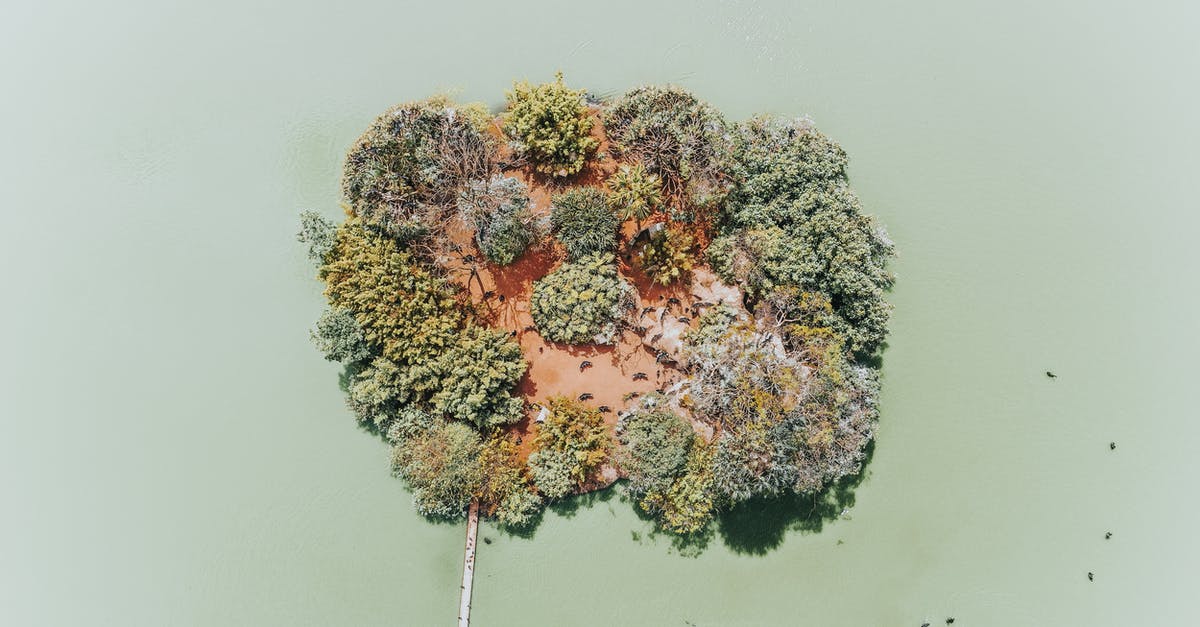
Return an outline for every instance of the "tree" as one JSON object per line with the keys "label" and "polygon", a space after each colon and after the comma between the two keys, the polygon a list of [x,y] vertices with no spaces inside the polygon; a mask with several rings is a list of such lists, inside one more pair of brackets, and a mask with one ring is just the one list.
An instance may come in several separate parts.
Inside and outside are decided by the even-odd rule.
{"label": "tree", "polygon": [[336,225],[332,222],[317,212],[309,210],[301,213],[301,229],[297,234],[297,240],[308,245],[307,256],[318,267],[325,263],[326,257],[334,246]]}
{"label": "tree", "polygon": [[695,436],[692,427],[681,417],[665,408],[655,407],[645,407],[625,416],[619,426],[619,438],[620,445],[618,463],[629,479],[631,490],[636,494],[643,494],[652,490],[665,491],[678,475],[683,471]]}
{"label": "tree", "polygon": [[429,399],[435,411],[472,424],[481,429],[516,422],[522,417],[523,399],[513,397],[510,392],[528,368],[520,348],[502,331],[470,325],[460,335],[457,342],[441,354],[433,368],[439,379],[438,389]]}
{"label": "tree", "polygon": [[532,161],[537,171],[556,177],[569,176],[580,171],[589,155],[595,151],[600,142],[590,135],[593,123],[583,102],[584,92],[569,89],[564,85],[562,73],[558,73],[554,82],[533,86],[523,82],[516,83],[508,95],[508,108],[503,130],[518,143],[520,151]]}
{"label": "tree", "polygon": [[891,306],[883,299],[893,280],[885,265],[893,253],[893,244],[870,216],[863,213],[859,200],[846,183],[846,153],[804,120],[781,120],[762,116],[737,127],[732,170],[738,183],[729,194],[722,213],[721,235],[708,248],[713,268],[724,281],[742,283],[751,299],[765,296],[778,287],[794,287],[827,295],[837,318],[833,328],[846,339],[848,349],[861,355],[874,352],[886,335]]}
{"label": "tree", "polygon": [[604,191],[594,187],[576,187],[552,198],[551,223],[555,234],[566,250],[568,259],[573,262],[592,253],[612,253],[616,247],[616,235],[619,223],[613,210],[609,207]]}
{"label": "tree", "polygon": [[443,97],[393,107],[377,118],[351,148],[346,159],[342,181],[343,194],[353,213],[367,223],[376,225],[404,242],[424,237],[443,220],[454,204],[459,192],[470,180],[488,180],[496,169],[497,143],[480,127],[478,107],[457,105]]}
{"label": "tree", "polygon": [[372,352],[355,317],[350,312],[340,309],[326,309],[318,319],[314,330],[309,332],[314,343],[327,360],[350,364],[362,361],[372,356]]}
{"label": "tree", "polygon": [[537,222],[529,208],[528,190],[524,183],[512,177],[498,175],[487,181],[475,181],[469,184],[460,195],[459,206],[464,215],[476,228],[476,242],[481,253],[489,260],[500,265],[508,265],[517,259],[538,237]]}
{"label": "tree", "polygon": [[496,517],[501,524],[510,527],[522,527],[528,525],[541,507],[542,501],[529,483],[526,465],[520,461],[516,446],[512,439],[497,429],[484,442],[480,456],[480,462],[483,479],[478,497],[483,515]]}
{"label": "tree", "polygon": [[412,489],[414,504],[418,512],[429,517],[450,518],[462,517],[482,482],[482,472],[479,460],[481,445],[479,433],[463,423],[440,421],[419,436],[401,442],[393,448],[393,471],[407,481]]}
{"label": "tree", "polygon": [[652,281],[664,286],[689,278],[695,262],[694,251],[696,244],[695,238],[686,231],[674,228],[666,228],[653,233],[639,251],[638,258],[641,266]]}
{"label": "tree", "polygon": [[440,375],[434,368],[440,355],[455,344],[467,318],[451,286],[418,265],[410,254],[401,250],[395,240],[376,229],[362,224],[357,218],[351,218],[338,227],[335,245],[319,274],[327,284],[326,295],[332,306],[353,314],[367,342],[385,357],[394,369],[394,390],[403,391],[401,402],[426,399],[440,386]]}
{"label": "tree", "polygon": [[606,110],[604,117],[605,128],[617,152],[645,164],[646,168],[660,179],[665,193],[679,204],[709,195],[722,194],[731,150],[727,125],[721,113],[688,92],[676,87],[645,86],[630,90]]}
{"label": "tree", "polygon": [[608,198],[609,204],[623,220],[633,219],[639,228],[642,221],[660,209],[663,203],[662,196],[662,186],[658,176],[647,172],[641,163],[632,166],[624,165],[606,181],[610,191]]}
{"label": "tree", "polygon": [[657,516],[660,527],[679,534],[689,534],[701,531],[710,521],[715,510],[713,487],[712,458],[712,447],[697,439],[690,450],[683,474],[664,490],[652,489],[638,503],[646,511]]}
{"label": "tree", "polygon": [[617,322],[633,307],[635,302],[633,288],[619,276],[613,257],[608,254],[591,254],[576,261],[565,263],[556,270],[534,284],[531,299],[532,315],[540,334],[551,341],[573,344],[590,343],[606,344],[614,341],[617,333]]}
{"label": "tree", "polygon": [[553,397],[548,401],[549,415],[540,425],[534,441],[534,451],[528,460],[535,483],[542,494],[551,499],[561,498],[580,486],[592,472],[607,460],[611,447],[611,436],[600,412],[581,403],[565,397]]}

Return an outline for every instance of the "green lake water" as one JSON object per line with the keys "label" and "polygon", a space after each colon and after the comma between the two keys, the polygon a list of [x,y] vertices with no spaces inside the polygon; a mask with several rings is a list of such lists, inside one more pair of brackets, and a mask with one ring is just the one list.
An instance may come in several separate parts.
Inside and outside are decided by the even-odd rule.
{"label": "green lake water", "polygon": [[678,82],[738,119],[759,111],[810,116],[850,153],[852,182],[868,208],[885,222],[899,248],[878,444],[846,515],[816,521],[767,510],[760,525],[729,524],[700,552],[678,550],[614,492],[548,514],[531,539],[507,536],[484,524],[475,585],[475,625],[917,625],[956,616],[958,625],[1200,625],[1194,568],[1200,555],[1196,408],[1197,290],[1198,4],[1182,2],[763,2],[570,4],[544,0],[466,4],[389,2],[23,3],[6,7],[0,26],[0,165],[3,356],[0,360],[0,625],[451,625],[456,614],[464,526],[424,522],[389,469],[384,445],[356,429],[338,388],[336,366],[323,362],[306,337],[324,302],[294,234],[300,209],[337,214],[339,165],[347,144],[387,105],[444,90],[499,106],[512,78],[544,80],[562,68],[569,83],[610,95],[642,82]]}

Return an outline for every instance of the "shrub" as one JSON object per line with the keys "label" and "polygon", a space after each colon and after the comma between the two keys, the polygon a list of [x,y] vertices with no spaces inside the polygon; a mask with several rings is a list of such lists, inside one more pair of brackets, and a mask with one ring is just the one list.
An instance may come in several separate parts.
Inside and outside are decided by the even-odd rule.
{"label": "shrub", "polygon": [[651,235],[648,242],[643,245],[638,256],[640,264],[652,281],[665,286],[689,277],[694,265],[695,238],[686,231],[668,228],[659,230]]}
{"label": "shrub", "polygon": [[326,257],[332,249],[335,241],[336,224],[314,211],[306,211],[301,213],[301,229],[297,234],[297,240],[308,245],[307,255],[311,261],[319,267],[325,263]]}
{"label": "shrub", "polygon": [[524,403],[522,399],[511,396],[510,391],[524,374],[527,368],[520,347],[511,340],[507,332],[470,325],[460,335],[456,343],[440,355],[433,369],[439,380],[438,388],[430,400],[434,410],[482,428],[514,423],[521,418]]}
{"label": "shrub", "polygon": [[311,338],[327,360],[351,364],[367,359],[372,355],[370,347],[367,343],[362,330],[352,313],[342,309],[327,309],[318,319],[314,330],[310,331]]}
{"label": "shrub", "polygon": [[617,334],[617,321],[635,304],[633,288],[619,276],[612,254],[591,254],[575,262],[569,262],[535,283],[531,298],[532,315],[540,334],[552,341],[571,344],[592,343],[604,344],[613,342]]}
{"label": "shrub", "polygon": [[549,415],[539,427],[534,443],[535,451],[530,457],[529,462],[535,484],[544,495],[552,499],[561,498],[580,486],[592,472],[605,462],[611,449],[611,436],[600,412],[581,403],[565,397],[549,398]]}
{"label": "shrub", "polygon": [[619,224],[615,213],[609,208],[604,191],[593,187],[577,187],[556,196],[552,199],[551,222],[555,234],[566,250],[569,261],[574,261],[592,253],[610,253],[616,249],[616,235]]}
{"label": "shrub", "polygon": [[587,158],[600,144],[590,135],[593,123],[583,102],[584,92],[567,89],[559,72],[554,82],[533,86],[523,82],[514,84],[513,90],[508,93],[508,111],[504,125],[505,132],[519,143],[521,150],[533,163],[538,172],[557,177],[569,176],[581,170]]}
{"label": "shrub", "polygon": [[618,460],[621,467],[628,477],[631,490],[636,494],[643,494],[652,490],[664,491],[683,470],[694,438],[693,429],[685,420],[667,409],[645,408],[626,416],[622,421],[619,436],[620,447]]}
{"label": "shrub", "polygon": [[469,184],[460,195],[459,208],[476,228],[476,242],[482,254],[488,259],[500,265],[508,265],[514,261],[537,239],[538,233],[535,219],[529,208],[528,190],[525,184],[515,178],[498,175],[487,181],[475,181]]}
{"label": "shrub", "polygon": [[719,192],[723,185],[730,152],[730,145],[726,123],[720,112],[686,91],[676,87],[645,86],[631,90],[615,102],[605,113],[604,122],[606,130],[618,152],[638,160],[659,177],[668,195],[700,197]]}
{"label": "shrub", "polygon": [[479,126],[478,111],[473,107],[461,108],[443,97],[393,107],[377,118],[351,148],[346,159],[342,181],[343,194],[352,211],[365,222],[380,226],[396,237],[407,240],[427,235],[431,225],[439,224],[446,210],[452,207],[458,193],[469,181],[489,178],[496,166],[496,144]]}
{"label": "shrub", "polygon": [[647,172],[640,163],[632,166],[624,165],[606,181],[610,191],[608,199],[610,205],[623,220],[633,219],[639,224],[659,209],[662,204],[662,187],[658,176]]}
{"label": "shrub", "polygon": [[482,483],[482,473],[479,459],[481,444],[479,434],[467,425],[455,422],[438,422],[419,436],[403,441],[394,447],[392,465],[395,473],[407,481],[412,489],[414,504],[418,512],[427,516],[445,518],[461,517]]}

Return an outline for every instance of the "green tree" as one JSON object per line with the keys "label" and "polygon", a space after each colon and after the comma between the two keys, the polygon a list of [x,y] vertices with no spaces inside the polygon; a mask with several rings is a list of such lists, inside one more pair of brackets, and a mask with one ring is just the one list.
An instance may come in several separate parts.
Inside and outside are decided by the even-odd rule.
{"label": "green tree", "polygon": [[614,212],[608,205],[604,191],[594,187],[576,187],[552,198],[551,222],[555,235],[565,248],[569,260],[574,261],[592,253],[612,253],[616,247],[616,236],[619,223]]}
{"label": "green tree", "polygon": [[638,502],[644,510],[657,516],[660,527],[679,534],[690,534],[699,532],[710,523],[715,510],[712,465],[712,447],[696,439],[691,449],[683,473],[664,490],[652,489]]}
{"label": "green tree", "polygon": [[497,149],[495,141],[480,127],[478,107],[457,105],[444,97],[393,107],[377,118],[351,148],[345,162],[342,181],[342,193],[351,210],[366,223],[377,225],[404,242],[427,235],[453,207],[459,192],[470,180],[488,180],[496,169]]}
{"label": "green tree", "polygon": [[617,336],[617,321],[635,305],[633,288],[619,276],[613,257],[608,254],[591,254],[575,262],[568,262],[534,284],[531,299],[532,316],[542,336],[552,341],[572,344],[593,343],[611,343]]}
{"label": "green tree", "polygon": [[539,427],[534,443],[535,451],[530,455],[529,463],[535,484],[545,497],[552,499],[561,498],[580,486],[590,474],[606,461],[611,450],[611,436],[600,412],[581,403],[565,397],[555,397],[548,400],[549,415]]}
{"label": "green tree", "polygon": [[533,163],[538,172],[557,177],[569,176],[581,171],[587,158],[598,148],[599,142],[590,135],[593,123],[583,102],[584,92],[569,89],[564,85],[562,74],[558,73],[554,82],[533,86],[524,82],[515,83],[508,95],[508,111],[505,118],[504,131],[518,142],[520,149]]}
{"label": "green tree", "polygon": [[467,317],[451,286],[422,267],[390,237],[352,217],[338,228],[335,245],[319,274],[327,284],[326,295],[332,306],[353,314],[367,342],[378,350],[396,368],[394,389],[404,390],[404,398],[397,401],[425,400],[440,386],[440,373],[434,368],[440,355],[456,344]]}
{"label": "green tree", "polygon": [[441,518],[462,517],[483,480],[479,458],[481,447],[479,433],[463,423],[440,421],[419,436],[403,441],[394,447],[392,465],[395,473],[407,481],[412,489],[415,508],[423,515]]}
{"label": "green tree", "polygon": [[663,204],[661,183],[657,175],[648,173],[641,163],[632,166],[623,165],[606,181],[610,191],[608,198],[609,204],[623,220],[634,219],[639,229],[642,221],[660,209]]}
{"label": "green tree", "polygon": [[528,368],[521,351],[504,331],[469,325],[459,337],[458,342],[441,354],[433,368],[439,379],[438,390],[432,395],[431,404],[436,411],[482,428],[514,423],[521,418],[524,401],[509,394]]}
{"label": "green tree", "polygon": [[618,153],[645,164],[646,168],[660,179],[667,197],[707,206],[706,197],[723,195],[731,151],[727,125],[721,113],[688,92],[676,87],[645,86],[633,89],[614,102],[606,111],[604,117],[605,128]]}
{"label": "green tree", "polygon": [[641,266],[651,280],[663,286],[688,279],[694,267],[696,240],[689,232],[674,228],[666,228],[653,233],[639,251],[638,258]]}
{"label": "green tree", "polygon": [[660,407],[645,407],[624,417],[619,427],[618,438],[621,445],[618,456],[619,465],[628,477],[631,490],[636,494],[643,494],[652,490],[665,491],[678,475],[683,471],[695,436],[691,425],[675,413]]}
{"label": "green tree", "polygon": [[314,330],[310,332],[313,342],[324,355],[327,360],[348,364],[353,364],[364,360],[372,356],[372,352],[355,317],[350,312],[339,309],[326,309],[318,319]]}
{"label": "green tree", "polygon": [[516,178],[498,175],[487,181],[474,181],[460,194],[459,208],[476,227],[476,242],[480,251],[486,258],[499,265],[508,265],[517,259],[538,237],[537,221],[529,208],[528,188]]}
{"label": "green tree", "polygon": [[520,461],[516,445],[511,438],[496,429],[484,442],[480,457],[483,479],[478,497],[483,514],[496,517],[499,523],[508,527],[523,527],[529,524],[542,506],[542,500],[530,484],[526,465]]}
{"label": "green tree", "polygon": [[336,225],[316,211],[310,211],[301,212],[301,229],[297,234],[297,240],[308,245],[307,256],[318,267],[325,263],[325,259],[334,246]]}

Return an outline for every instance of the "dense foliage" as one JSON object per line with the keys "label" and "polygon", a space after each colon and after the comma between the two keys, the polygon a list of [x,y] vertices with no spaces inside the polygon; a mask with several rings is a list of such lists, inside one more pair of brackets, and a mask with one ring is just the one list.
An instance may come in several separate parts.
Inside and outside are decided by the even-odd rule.
{"label": "dense foliage", "polygon": [[580,171],[586,160],[598,147],[599,141],[590,135],[594,123],[584,104],[584,92],[568,89],[560,72],[554,82],[533,86],[523,82],[516,83],[508,95],[508,110],[504,125],[505,132],[516,141],[520,152],[530,160],[538,172],[557,177],[569,176]]}
{"label": "dense foliage", "polygon": [[467,425],[455,422],[438,421],[418,435],[400,442],[393,449],[392,465],[395,473],[406,480],[412,488],[414,504],[417,510],[425,516],[452,518],[462,516],[482,483],[482,468],[479,462],[481,443],[479,434]]}
{"label": "dense foliage", "polygon": [[757,118],[738,127],[735,172],[739,182],[725,204],[721,237],[715,240],[708,251],[714,270],[727,282],[740,284],[753,299],[765,296],[777,287],[792,286],[825,294],[833,305],[836,331],[847,340],[847,349],[857,353],[871,353],[884,338],[891,307],[883,299],[894,278],[884,267],[894,248],[874,219],[862,212],[860,203],[846,182],[844,151],[803,121]]}
{"label": "dense foliage", "polygon": [[529,525],[541,507],[542,500],[530,483],[527,467],[518,454],[516,446],[512,439],[497,430],[484,443],[479,456],[482,475],[482,482],[478,496],[483,514],[494,516],[503,526],[519,528]]}
{"label": "dense foliage", "polygon": [[651,280],[661,285],[667,285],[688,279],[694,267],[696,240],[689,232],[674,228],[664,228],[651,234],[648,240],[641,248],[638,254],[639,263]]}
{"label": "dense foliage", "polygon": [[473,181],[460,193],[459,207],[464,215],[476,228],[476,243],[481,253],[489,260],[500,265],[508,265],[517,259],[538,237],[537,221],[529,208],[528,190],[524,183],[512,177],[498,175],[486,181]]}
{"label": "dense foliage", "polygon": [[439,387],[430,399],[434,410],[481,428],[513,423],[521,419],[524,402],[508,393],[525,373],[527,365],[523,359],[520,347],[511,341],[507,332],[471,325],[459,337],[457,342],[440,356],[434,367],[440,377]]}
{"label": "dense foliage", "polygon": [[639,224],[662,207],[663,203],[661,183],[658,176],[648,172],[640,163],[632,166],[623,165],[606,181],[609,189],[608,203],[622,220],[634,220]]}
{"label": "dense foliage", "polygon": [[[374,121],[347,154],[342,186],[349,217],[339,226],[315,212],[302,213],[299,237],[324,283],[329,304],[310,335],[326,359],[342,363],[347,402],[363,427],[391,443],[393,471],[410,485],[417,510],[430,517],[459,518],[472,502],[507,528],[531,525],[546,502],[591,488],[621,473],[637,503],[670,532],[690,534],[702,531],[716,513],[757,498],[788,494],[815,494],[861,469],[878,420],[878,375],[869,365],[887,335],[890,242],[848,185],[846,152],[806,121],[762,117],[734,125],[686,91],[671,87],[636,88],[600,110],[619,168],[598,188],[595,175],[609,168],[607,156],[582,186],[546,181],[529,170],[559,178],[580,172],[601,143],[582,91],[568,89],[560,76],[544,85],[514,84],[501,125],[517,158],[501,164],[493,119],[486,109],[438,98],[394,107]],[[522,306],[507,286],[529,286],[525,263],[513,271],[481,266],[479,256],[499,266],[512,264],[552,231],[568,259],[532,283],[528,307],[540,336],[553,343],[613,344],[626,328],[659,357],[657,368],[680,383],[641,397],[630,391],[624,408],[592,408],[590,396],[550,398],[545,419],[524,435],[525,400],[513,394],[528,367],[514,331],[487,327]],[[621,254],[659,286],[643,302],[619,272],[616,256],[621,220],[664,220],[639,233]],[[685,302],[693,274],[705,285],[700,260],[744,296],[711,302]],[[602,412],[619,414],[616,446]],[[533,206],[536,199],[554,187],[549,209]],[[532,438],[532,453],[524,460],[521,435]],[[468,274],[469,293],[450,281]]]}
{"label": "dense foliage", "polygon": [[[624,417],[619,427],[619,441],[621,445],[618,454],[618,461],[629,480],[630,489],[636,494],[644,494],[651,491],[665,491],[683,471],[695,437],[692,427],[682,418],[670,410],[651,405],[642,408]],[[662,401],[652,397],[651,401],[655,405]]]}
{"label": "dense foliage", "polygon": [[719,192],[723,185],[730,149],[726,122],[720,112],[688,92],[676,87],[645,86],[633,89],[617,100],[604,114],[605,129],[618,152],[639,161],[660,178],[667,193],[677,199],[687,197],[694,201],[699,197]]}
{"label": "dense foliage", "polygon": [[557,195],[552,199],[551,224],[555,235],[565,248],[569,260],[574,261],[592,253],[610,253],[616,249],[616,236],[619,223],[615,213],[609,208],[604,191],[594,187],[577,187]]}
{"label": "dense foliage", "polygon": [[355,364],[371,357],[372,352],[354,315],[342,309],[329,309],[322,313],[316,324],[316,328],[311,332],[311,336],[318,349],[322,352],[327,360],[348,364]]}
{"label": "dense foliage", "polygon": [[442,97],[393,107],[377,118],[353,146],[347,156],[342,181],[343,194],[352,211],[366,223],[377,225],[402,240],[410,240],[424,235],[452,209],[459,192],[469,181],[489,179],[496,168],[497,147],[480,123],[480,116],[476,107],[461,107]]}
{"label": "dense foliage", "polygon": [[611,436],[600,412],[577,401],[563,397],[550,398],[548,405],[549,415],[539,427],[534,443],[535,450],[528,460],[534,481],[541,493],[551,499],[562,498],[582,485],[589,475],[607,460],[612,447]]}
{"label": "dense foliage", "polygon": [[531,300],[532,315],[540,334],[551,341],[573,344],[591,343],[606,344],[614,341],[617,334],[617,323],[634,304],[633,288],[619,276],[613,257],[607,254],[591,254],[572,262],[565,263],[559,268],[534,284]]}

